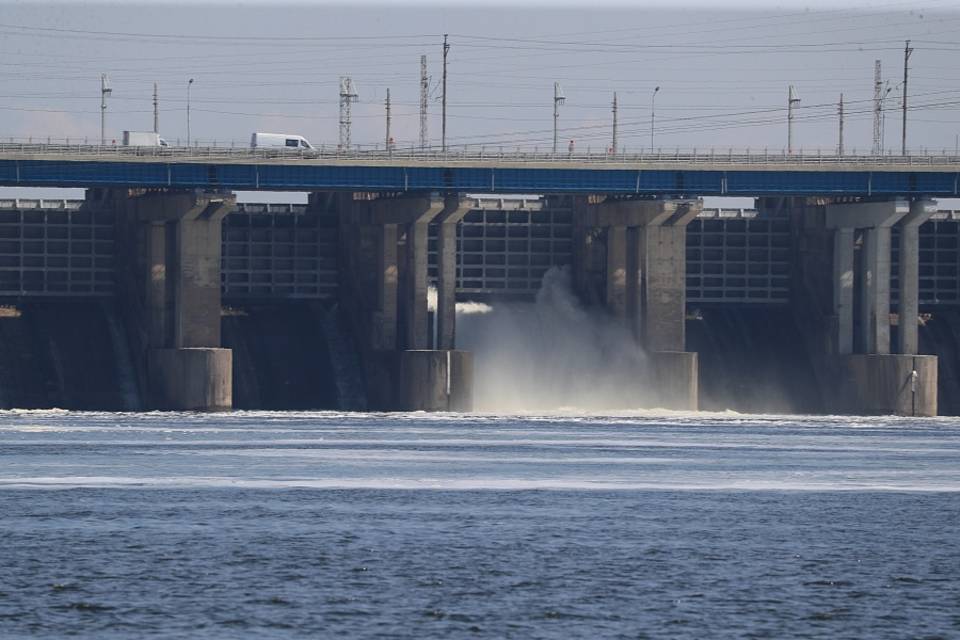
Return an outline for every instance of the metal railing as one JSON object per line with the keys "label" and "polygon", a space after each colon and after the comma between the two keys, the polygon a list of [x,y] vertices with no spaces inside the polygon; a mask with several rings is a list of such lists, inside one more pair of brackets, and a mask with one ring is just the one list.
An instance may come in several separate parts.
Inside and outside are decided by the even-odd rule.
{"label": "metal railing", "polygon": [[437,149],[371,147],[345,150],[336,147],[312,149],[257,148],[217,146],[193,147],[100,145],[78,144],[56,142],[44,143],[0,141],[0,159],[45,156],[71,157],[77,159],[114,160],[149,159],[177,160],[185,162],[219,160],[227,162],[272,161],[286,162],[302,160],[309,161],[446,164],[497,163],[585,165],[634,165],[657,164],[708,165],[736,165],[903,166],[960,165],[960,156],[952,150],[912,152],[908,155],[841,155],[803,150],[791,154],[784,150],[684,149],[662,149],[612,153],[574,152],[555,153],[519,148],[515,150],[467,145],[442,151]]}

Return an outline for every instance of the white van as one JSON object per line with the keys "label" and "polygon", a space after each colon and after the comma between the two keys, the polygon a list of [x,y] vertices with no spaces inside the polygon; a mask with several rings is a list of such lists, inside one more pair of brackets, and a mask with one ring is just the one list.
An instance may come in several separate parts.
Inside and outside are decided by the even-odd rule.
{"label": "white van", "polygon": [[292,134],[285,134],[256,132],[251,135],[251,148],[276,148],[299,149],[308,149],[312,151],[313,147],[303,136]]}
{"label": "white van", "polygon": [[156,133],[152,132],[128,131],[123,131],[122,145],[126,146],[146,146],[150,147],[163,146],[168,146],[168,143]]}

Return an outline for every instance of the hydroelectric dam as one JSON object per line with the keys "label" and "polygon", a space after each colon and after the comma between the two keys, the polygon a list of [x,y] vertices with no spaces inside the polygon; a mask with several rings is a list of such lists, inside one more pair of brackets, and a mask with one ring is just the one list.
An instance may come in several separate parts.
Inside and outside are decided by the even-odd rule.
{"label": "hydroelectric dam", "polygon": [[[471,410],[474,406],[476,355],[459,347],[457,302],[532,301],[551,268],[565,268],[580,305],[622,329],[621,340],[644,353],[644,371],[625,381],[652,408],[916,415],[957,414],[960,330],[960,216],[937,204],[937,198],[959,198],[960,158],[941,156],[852,157],[752,154],[555,155],[484,153],[350,153],[0,144],[0,187],[85,187],[85,200],[0,200],[0,406],[29,408],[217,410],[235,408],[292,409]],[[307,205],[236,204],[233,190],[307,191]],[[706,209],[703,196],[751,197],[751,209]]]}

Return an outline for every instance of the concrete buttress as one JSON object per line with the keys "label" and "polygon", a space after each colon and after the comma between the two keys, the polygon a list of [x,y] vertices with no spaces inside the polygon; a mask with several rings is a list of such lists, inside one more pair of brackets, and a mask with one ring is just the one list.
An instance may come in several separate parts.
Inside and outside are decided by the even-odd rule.
{"label": "concrete buttress", "polygon": [[137,324],[141,353],[145,361],[140,367],[145,379],[149,404],[155,408],[174,410],[223,410],[232,407],[232,351],[220,348],[221,302],[220,274],[222,218],[236,205],[233,196],[214,195],[190,191],[155,191],[151,192],[114,192],[113,198],[118,214],[119,237],[124,238],[127,246],[118,263],[121,272],[118,279],[128,304],[137,310],[132,316]]}
{"label": "concrete buttress", "polygon": [[[703,208],[699,199],[675,199],[653,200],[605,198],[599,196],[575,197],[575,268],[574,281],[585,302],[600,301],[613,316],[626,324],[646,349],[652,369],[649,378],[656,386],[661,403],[672,408],[697,409],[697,355],[685,353],[686,226]],[[601,242],[604,259],[600,275],[597,256]]]}
{"label": "concrete buttress", "polygon": [[[468,210],[466,202],[457,196],[442,197],[416,194],[340,194],[338,202],[341,234],[342,295],[357,328],[369,399],[375,407],[385,410],[470,410],[472,395],[472,360],[470,354],[454,350],[456,241],[456,224]],[[430,350],[431,329],[428,312],[428,225],[434,221],[440,222],[440,277],[438,291],[438,350]]]}
{"label": "concrete buttress", "polygon": [[[827,412],[868,414],[937,415],[937,357],[916,355],[917,295],[917,229],[932,213],[932,204],[923,200],[912,203],[897,199],[834,203],[822,198],[820,202],[798,201],[793,204],[799,275],[794,307],[804,323],[810,345],[820,345],[819,381]],[[899,222],[901,231],[900,283],[901,291],[900,343],[903,354],[891,354],[890,308],[891,228]]]}

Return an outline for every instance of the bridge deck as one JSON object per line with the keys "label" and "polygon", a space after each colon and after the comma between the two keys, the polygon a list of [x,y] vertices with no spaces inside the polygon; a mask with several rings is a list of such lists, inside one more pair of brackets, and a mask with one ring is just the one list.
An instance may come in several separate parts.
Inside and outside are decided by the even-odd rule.
{"label": "bridge deck", "polygon": [[904,156],[842,156],[761,154],[673,153],[596,155],[464,152],[443,154],[366,152],[350,153],[212,148],[162,148],[0,144],[0,186],[96,187],[101,186],[262,190],[453,191],[484,193],[597,193],[654,195],[671,194],[748,196],[780,195],[911,196],[960,196],[960,157],[940,155]]}

